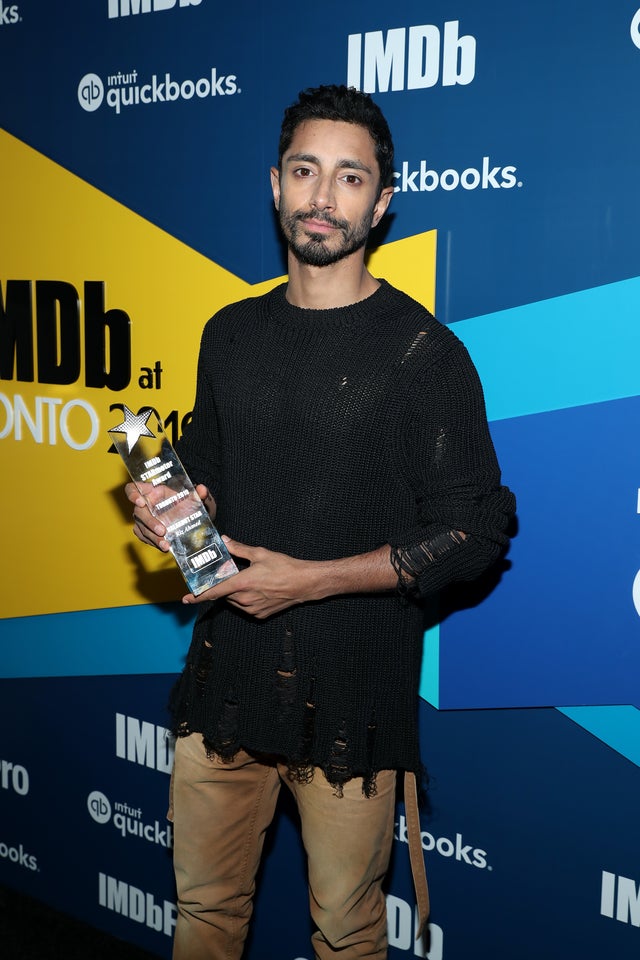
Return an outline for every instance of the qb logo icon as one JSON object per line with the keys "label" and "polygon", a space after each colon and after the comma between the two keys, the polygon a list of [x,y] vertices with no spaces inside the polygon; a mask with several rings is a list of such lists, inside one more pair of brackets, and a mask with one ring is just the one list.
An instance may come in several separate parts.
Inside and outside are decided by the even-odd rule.
{"label": "qb logo icon", "polygon": [[[638,570],[635,576],[632,587],[632,599],[637,613],[640,617],[640,570]],[[640,488],[638,488],[637,497],[637,512],[640,516]],[[634,19],[640,19],[640,9]]]}
{"label": "qb logo icon", "polygon": [[100,77],[94,73],[84,75],[78,86],[78,100],[82,108],[89,112],[93,112],[99,108],[102,103],[104,96],[104,86]]}
{"label": "qb logo icon", "polygon": [[88,795],[87,803],[87,807],[92,818],[99,824],[104,824],[108,822],[111,816],[111,804],[107,797],[100,791],[94,791]]}
{"label": "qb logo icon", "polygon": [[640,49],[640,9],[638,9],[631,21],[630,30],[631,39],[635,46]]}

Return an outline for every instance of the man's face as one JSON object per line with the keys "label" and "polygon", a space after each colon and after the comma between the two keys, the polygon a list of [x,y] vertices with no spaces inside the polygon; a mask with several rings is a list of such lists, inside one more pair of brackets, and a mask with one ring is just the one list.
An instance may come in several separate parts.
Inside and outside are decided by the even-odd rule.
{"label": "man's face", "polygon": [[283,232],[292,252],[301,263],[323,267],[344,259],[362,248],[372,227],[377,224],[386,210],[393,192],[392,186],[380,191],[380,175],[373,141],[366,128],[341,121],[311,120],[297,126],[290,146],[282,158],[281,172],[272,167],[271,176],[275,203]]}

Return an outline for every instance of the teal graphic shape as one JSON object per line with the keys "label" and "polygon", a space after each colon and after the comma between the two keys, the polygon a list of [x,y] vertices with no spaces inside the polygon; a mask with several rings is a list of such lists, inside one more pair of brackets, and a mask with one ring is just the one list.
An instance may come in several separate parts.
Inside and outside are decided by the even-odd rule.
{"label": "teal graphic shape", "polygon": [[557,707],[560,712],[636,765],[640,767],[640,710],[634,706],[628,705],[594,707],[586,706],[563,708]]}
{"label": "teal graphic shape", "polygon": [[458,322],[452,325],[452,329],[466,345],[477,368],[483,384],[489,420],[499,420],[640,395],[640,324],[637,319],[640,300],[640,278],[634,278]]}
{"label": "teal graphic shape", "polygon": [[439,626],[435,625],[427,630],[424,635],[424,641],[421,676],[419,690],[420,697],[436,708],[439,708],[439,681],[440,635]]}
{"label": "teal graphic shape", "polygon": [[178,673],[181,669],[191,638],[192,623],[182,612],[182,604],[136,606],[7,619],[0,621],[0,678]]}

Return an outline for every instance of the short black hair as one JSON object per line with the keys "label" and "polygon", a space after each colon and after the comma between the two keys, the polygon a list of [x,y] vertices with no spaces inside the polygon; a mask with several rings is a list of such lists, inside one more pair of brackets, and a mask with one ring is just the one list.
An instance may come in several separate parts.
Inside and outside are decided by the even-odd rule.
{"label": "short black hair", "polygon": [[313,120],[326,120],[347,122],[364,127],[369,133],[374,143],[376,157],[380,171],[380,189],[390,186],[393,181],[393,169],[394,147],[389,127],[381,110],[369,95],[354,88],[343,85],[323,85],[301,91],[296,102],[285,109],[280,135],[278,163],[281,169],[283,155],[291,144],[296,128],[303,122]]}

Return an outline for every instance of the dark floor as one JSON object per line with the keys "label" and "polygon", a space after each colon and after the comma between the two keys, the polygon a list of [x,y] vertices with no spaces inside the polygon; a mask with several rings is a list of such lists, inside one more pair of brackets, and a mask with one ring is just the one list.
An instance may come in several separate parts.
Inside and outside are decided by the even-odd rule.
{"label": "dark floor", "polygon": [[151,954],[59,913],[37,901],[0,886],[0,957],[4,960],[157,960],[157,955]]}

